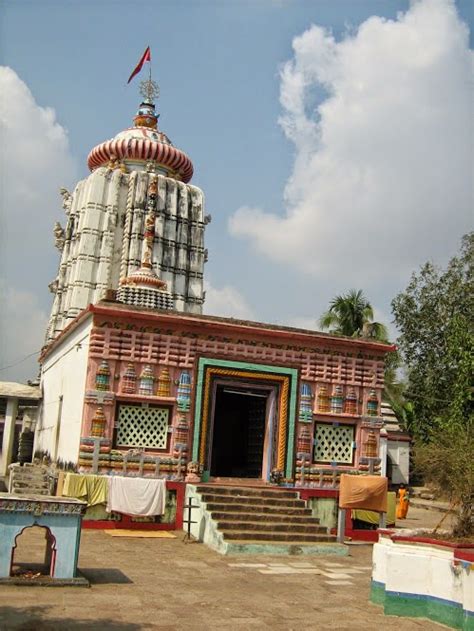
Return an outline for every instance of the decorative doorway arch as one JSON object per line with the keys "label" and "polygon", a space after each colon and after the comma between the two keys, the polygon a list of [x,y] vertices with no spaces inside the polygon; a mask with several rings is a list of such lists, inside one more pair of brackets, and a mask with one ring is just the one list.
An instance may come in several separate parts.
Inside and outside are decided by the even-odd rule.
{"label": "decorative doorway arch", "polygon": [[[48,572],[48,576],[54,577],[55,566],[57,549],[56,540],[49,527],[45,525],[39,525],[35,523],[34,524],[23,526],[14,538],[11,554],[10,569],[10,576],[13,576],[13,568],[15,564],[15,553],[17,552],[19,539],[24,535],[25,531],[35,529],[44,531],[44,536],[45,542],[43,562],[41,564]],[[23,560],[23,565],[26,565]]]}
{"label": "decorative doorway arch", "polygon": [[295,438],[295,425],[297,398],[297,387],[298,373],[297,369],[291,368],[234,361],[213,359],[201,357],[198,362],[194,419],[194,429],[192,459],[198,461],[203,469],[203,478],[207,479],[210,473],[208,458],[210,435],[210,423],[212,391],[212,383],[215,378],[229,377],[262,384],[277,384],[279,388],[279,407],[277,427],[277,442],[276,467],[283,472],[287,478],[291,478],[293,474]]}

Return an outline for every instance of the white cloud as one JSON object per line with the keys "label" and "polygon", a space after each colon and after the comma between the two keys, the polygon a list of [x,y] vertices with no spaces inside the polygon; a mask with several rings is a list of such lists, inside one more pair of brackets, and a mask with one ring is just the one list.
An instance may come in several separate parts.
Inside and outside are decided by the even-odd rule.
{"label": "white cloud", "polygon": [[[1,358],[0,375],[0,381],[24,381],[36,377],[39,370],[38,360],[39,352],[43,343],[48,317],[47,313],[41,307],[36,296],[32,293],[10,288],[0,287],[0,291],[3,314],[0,331],[0,354]],[[12,368],[5,369],[8,365]]]}
{"label": "white cloud", "polygon": [[[329,31],[315,25],[293,40],[294,57],[281,70],[282,129],[296,149],[294,167],[285,187],[285,212],[283,216],[247,206],[240,208],[228,222],[232,234],[250,239],[258,251],[279,262],[294,266],[328,283],[342,279],[346,287],[391,284],[396,291],[412,269],[428,258],[446,258],[456,252],[461,234],[471,229],[473,197],[470,182],[473,164],[472,143],[472,54],[468,47],[468,31],[457,15],[453,2],[446,0],[424,0],[413,3],[408,11],[392,21],[373,16],[338,42]],[[324,99],[315,110],[314,91],[325,91]]]}
{"label": "white cloud", "polygon": [[220,288],[213,287],[209,281],[205,281],[206,300],[204,306],[204,312],[209,315],[238,318],[243,319],[255,319],[255,315],[243,296],[238,290],[231,286],[227,285]]}
{"label": "white cloud", "polygon": [[308,316],[290,316],[286,318],[284,323],[288,326],[309,330],[320,330],[320,327],[318,325],[316,317]]}
{"label": "white cloud", "polygon": [[[42,345],[45,325],[45,314],[49,309],[51,298],[47,286],[56,273],[59,257],[53,246],[52,229],[55,221],[64,219],[58,187],[70,185],[76,178],[76,168],[70,153],[66,130],[58,123],[53,109],[39,106],[27,86],[10,67],[0,67],[0,126],[1,144],[0,159],[1,187],[0,191],[1,215],[0,269],[3,295],[0,323],[5,345],[1,365],[5,366],[36,350]],[[0,373],[2,381],[22,378],[25,366],[21,363],[18,368]]]}

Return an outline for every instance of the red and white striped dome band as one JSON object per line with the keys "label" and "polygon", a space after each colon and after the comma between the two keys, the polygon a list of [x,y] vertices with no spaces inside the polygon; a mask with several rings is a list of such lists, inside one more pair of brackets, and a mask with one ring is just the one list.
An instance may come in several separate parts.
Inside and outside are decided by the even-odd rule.
{"label": "red and white striped dome band", "polygon": [[179,174],[184,182],[188,182],[192,178],[193,172],[193,166],[191,161],[184,152],[170,145],[145,139],[140,139],[130,138],[128,139],[108,140],[95,147],[90,153],[87,160],[88,166],[91,171],[100,166],[102,166],[112,160],[132,160],[155,161],[159,164],[174,171]]}

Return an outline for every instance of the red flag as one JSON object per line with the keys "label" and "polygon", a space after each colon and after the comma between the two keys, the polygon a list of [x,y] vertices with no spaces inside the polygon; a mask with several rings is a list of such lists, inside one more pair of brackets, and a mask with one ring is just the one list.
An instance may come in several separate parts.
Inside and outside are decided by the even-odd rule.
{"label": "red flag", "polygon": [[151,62],[151,56],[150,47],[148,46],[145,51],[139,62],[131,74],[127,82],[127,84],[140,72],[143,66],[143,65],[146,61]]}

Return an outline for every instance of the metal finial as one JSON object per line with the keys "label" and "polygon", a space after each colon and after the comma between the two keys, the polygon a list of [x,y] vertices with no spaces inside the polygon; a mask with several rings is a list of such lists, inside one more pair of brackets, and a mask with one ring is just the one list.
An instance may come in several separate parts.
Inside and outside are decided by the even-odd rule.
{"label": "metal finial", "polygon": [[152,102],[154,101],[154,99],[159,97],[159,88],[158,84],[154,81],[150,79],[140,82],[140,94],[146,99]]}

